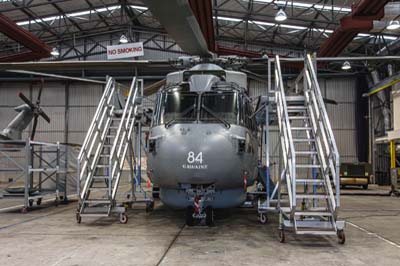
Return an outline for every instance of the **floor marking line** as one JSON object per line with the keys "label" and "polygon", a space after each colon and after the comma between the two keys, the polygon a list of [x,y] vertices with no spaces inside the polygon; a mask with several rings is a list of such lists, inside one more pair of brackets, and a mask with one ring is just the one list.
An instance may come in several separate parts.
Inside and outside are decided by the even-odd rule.
{"label": "floor marking line", "polygon": [[387,239],[376,233],[374,233],[366,229],[348,221],[346,221],[346,224],[348,224],[368,234],[376,237],[381,240],[382,240],[387,243],[395,247],[400,248],[400,245],[392,241]]}
{"label": "floor marking line", "polygon": [[183,224],[183,225],[175,236],[174,238],[169,245],[165,251],[162,256],[157,263],[156,266],[159,266],[163,261],[167,254],[174,244],[181,233],[185,227],[185,224]]}

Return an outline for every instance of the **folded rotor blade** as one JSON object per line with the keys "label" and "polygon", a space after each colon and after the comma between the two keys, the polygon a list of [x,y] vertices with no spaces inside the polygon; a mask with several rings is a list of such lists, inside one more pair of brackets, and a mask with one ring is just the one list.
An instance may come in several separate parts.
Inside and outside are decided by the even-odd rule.
{"label": "folded rotor blade", "polygon": [[197,20],[193,13],[187,0],[170,0],[166,1],[154,0],[144,0],[144,2],[149,8],[151,12],[158,20],[170,35],[185,52],[192,55],[196,55],[204,57],[210,57],[211,53],[208,49],[207,44]]}
{"label": "folded rotor blade", "polygon": [[36,108],[34,104],[21,92],[19,92],[18,95],[33,111]]}
{"label": "folded rotor blade", "polygon": [[144,88],[144,92],[143,92],[145,96],[147,96],[156,93],[160,88],[166,84],[166,80],[164,79],[159,81],[158,81]]}
{"label": "folded rotor blade", "polygon": [[40,86],[37,99],[36,104],[39,105],[40,103],[41,96],[44,82],[44,80],[42,77],[40,80]]}
{"label": "folded rotor blade", "polygon": [[33,140],[35,135],[38,121],[38,115],[36,114],[34,115],[33,128],[32,126],[31,140]]}
{"label": "folded rotor blade", "polygon": [[38,113],[38,114],[44,118],[48,123],[50,123],[50,119],[48,115],[40,109]]}

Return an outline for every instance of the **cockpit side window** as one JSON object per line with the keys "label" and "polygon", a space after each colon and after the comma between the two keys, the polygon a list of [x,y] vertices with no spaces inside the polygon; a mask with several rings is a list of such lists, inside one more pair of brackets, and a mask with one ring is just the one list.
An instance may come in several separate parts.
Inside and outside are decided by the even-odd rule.
{"label": "cockpit side window", "polygon": [[195,121],[197,117],[196,118],[196,113],[198,98],[198,93],[189,92],[173,91],[169,91],[162,94],[161,97],[160,104],[161,108],[160,109],[159,124],[163,124],[168,123],[172,121],[186,122]]}
{"label": "cockpit side window", "polygon": [[214,92],[207,92],[202,94],[201,99],[201,105],[200,120],[206,122],[211,122],[221,120],[225,121],[230,124],[238,124],[238,93],[229,91],[230,92],[219,91]]}

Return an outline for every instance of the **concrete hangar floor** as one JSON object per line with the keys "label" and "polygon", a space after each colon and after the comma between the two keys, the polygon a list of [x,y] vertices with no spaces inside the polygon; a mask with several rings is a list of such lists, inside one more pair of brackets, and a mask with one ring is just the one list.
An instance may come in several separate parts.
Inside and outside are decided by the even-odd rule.
{"label": "concrete hangar floor", "polygon": [[[400,265],[400,199],[392,197],[373,196],[368,195],[343,195],[340,217],[346,220],[346,244],[338,245],[336,237],[312,236],[298,236],[286,233],[286,243],[280,243],[277,231],[277,215],[271,215],[268,224],[263,225],[258,222],[255,209],[238,208],[217,213],[214,227],[188,227],[184,225],[184,212],[170,210],[157,201],[153,212],[145,213],[143,206],[137,206],[128,211],[129,219],[128,224],[121,224],[114,218],[85,220],[79,225],[75,220],[76,202],[56,207],[44,203],[37,209],[23,215],[19,211],[0,213],[0,265],[14,266],[25,265],[44,265],[48,266],[77,265],[205,265],[322,265],[370,265],[376,263],[380,265]],[[368,193],[384,193],[383,189],[372,186]],[[361,190],[344,190],[342,194],[350,194]]]}

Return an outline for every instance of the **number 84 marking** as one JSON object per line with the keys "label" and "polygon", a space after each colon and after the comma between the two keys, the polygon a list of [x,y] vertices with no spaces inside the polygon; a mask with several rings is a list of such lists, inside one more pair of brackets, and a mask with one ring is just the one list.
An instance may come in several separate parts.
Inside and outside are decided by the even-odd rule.
{"label": "number 84 marking", "polygon": [[198,163],[202,164],[203,163],[202,152],[199,152],[196,156],[195,153],[196,152],[190,151],[188,153],[187,161],[189,164]]}

